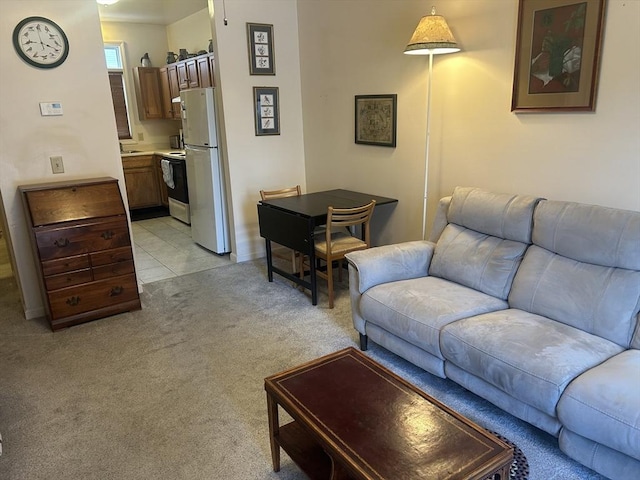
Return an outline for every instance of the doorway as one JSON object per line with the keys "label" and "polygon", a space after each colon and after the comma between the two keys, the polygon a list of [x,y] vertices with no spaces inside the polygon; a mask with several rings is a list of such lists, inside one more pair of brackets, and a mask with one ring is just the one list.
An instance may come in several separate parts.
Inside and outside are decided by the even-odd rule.
{"label": "doorway", "polygon": [[[22,308],[24,304],[19,285],[18,276],[15,266],[15,259],[11,240],[8,229],[4,205],[1,194],[0,197],[0,307],[4,308],[9,306],[20,305]],[[22,313],[25,311],[21,308]]]}

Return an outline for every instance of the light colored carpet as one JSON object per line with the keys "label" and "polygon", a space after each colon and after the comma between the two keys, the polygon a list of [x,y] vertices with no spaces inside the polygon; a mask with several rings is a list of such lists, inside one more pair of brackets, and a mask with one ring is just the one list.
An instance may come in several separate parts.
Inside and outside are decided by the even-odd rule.
{"label": "light colored carpet", "polygon": [[[3,437],[3,454],[0,458],[0,478],[13,480],[62,479],[305,479],[284,453],[281,473],[272,473],[263,378],[269,375],[342,348],[357,345],[357,335],[352,326],[346,284],[338,289],[335,309],[328,310],[326,293],[321,292],[318,306],[312,306],[309,297],[278,277],[273,283],[267,282],[263,260],[223,267],[144,285],[143,309],[51,333],[44,321],[24,321],[12,278],[0,283],[0,431]],[[476,422],[507,437],[520,446],[530,462],[530,479],[596,480],[602,478],[567,458],[557,449],[557,440],[514,418],[449,381],[436,378],[371,343],[367,354]]]}

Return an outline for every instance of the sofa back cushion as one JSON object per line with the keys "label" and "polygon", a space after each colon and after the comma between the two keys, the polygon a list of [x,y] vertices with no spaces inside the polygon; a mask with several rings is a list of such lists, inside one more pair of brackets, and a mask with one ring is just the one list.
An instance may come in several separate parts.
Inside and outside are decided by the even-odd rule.
{"label": "sofa back cushion", "polygon": [[492,193],[477,188],[457,187],[452,195],[447,214],[447,224],[438,239],[428,274],[455,282],[501,299],[507,299],[516,270],[531,239],[531,228],[534,208],[540,199],[530,196]]}
{"label": "sofa back cushion", "polygon": [[527,247],[524,243],[507,240],[481,233],[454,224],[450,224],[445,227],[435,248],[429,271],[429,275],[446,279],[501,299],[506,300],[508,296],[515,273]]}
{"label": "sofa back cushion", "polygon": [[514,280],[509,299],[509,306],[545,316],[607,339],[628,349],[635,329],[640,307],[640,212],[634,212],[568,202],[542,201],[536,209],[534,216],[533,244],[528,250]]}
{"label": "sofa back cushion", "polygon": [[640,212],[623,210],[599,206],[567,202],[543,200],[537,207],[534,216],[533,243],[553,252],[572,259],[598,265],[622,268],[640,271]]}
{"label": "sofa back cushion", "polygon": [[531,243],[533,212],[540,199],[534,196],[493,193],[476,188],[464,187],[456,187],[452,196],[447,216],[448,223],[452,223],[495,237],[522,242],[527,244]]}

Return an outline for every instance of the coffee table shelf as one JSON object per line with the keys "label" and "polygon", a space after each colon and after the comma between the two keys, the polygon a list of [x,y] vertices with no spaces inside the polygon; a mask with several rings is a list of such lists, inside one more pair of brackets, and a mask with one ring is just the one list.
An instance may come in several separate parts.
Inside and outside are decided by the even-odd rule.
{"label": "coffee table shelf", "polygon": [[307,475],[312,480],[327,480],[331,478],[331,460],[321,447],[298,423],[294,421],[280,427],[279,432],[275,439],[280,446],[289,456]]}

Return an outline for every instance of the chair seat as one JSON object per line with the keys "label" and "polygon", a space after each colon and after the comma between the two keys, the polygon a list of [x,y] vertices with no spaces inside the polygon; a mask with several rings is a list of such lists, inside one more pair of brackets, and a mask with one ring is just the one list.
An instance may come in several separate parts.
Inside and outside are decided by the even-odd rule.
{"label": "chair seat", "polygon": [[[334,255],[338,254],[342,255],[350,252],[351,251],[362,249],[367,247],[367,243],[357,238],[342,232],[338,232],[331,235],[331,251]],[[316,251],[323,254],[327,254],[327,248],[326,237],[325,237],[315,239],[315,247]]]}

